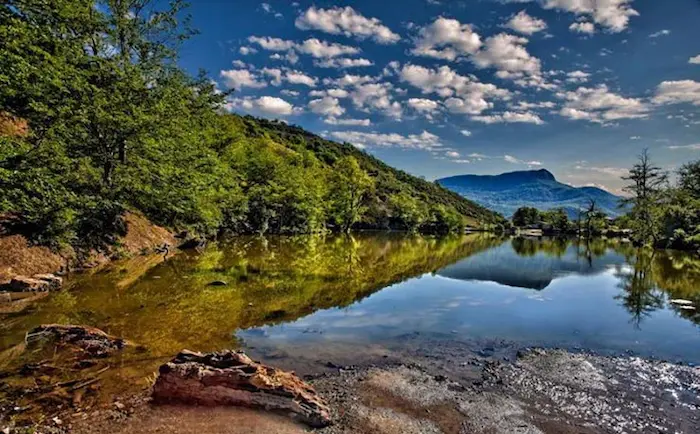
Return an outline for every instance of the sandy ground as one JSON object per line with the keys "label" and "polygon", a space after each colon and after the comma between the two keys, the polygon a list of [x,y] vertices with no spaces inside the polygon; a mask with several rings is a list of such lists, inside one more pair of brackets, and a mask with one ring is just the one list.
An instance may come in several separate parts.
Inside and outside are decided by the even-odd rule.
{"label": "sandy ground", "polygon": [[[331,427],[314,431],[323,434],[357,433],[378,434],[443,433],[525,434],[544,433],[700,433],[700,369],[692,367],[631,357],[610,357],[559,350],[524,350],[512,355],[513,347],[487,348],[475,352],[473,347],[443,341],[423,344],[400,353],[392,352],[350,367],[328,362],[278,359],[279,364],[306,366],[303,375],[330,404],[335,422]],[[237,408],[219,408],[152,406],[145,395],[122,399],[108,408],[64,418],[60,425],[50,423],[38,432],[115,433],[262,433],[299,433],[313,431],[282,415]]]}

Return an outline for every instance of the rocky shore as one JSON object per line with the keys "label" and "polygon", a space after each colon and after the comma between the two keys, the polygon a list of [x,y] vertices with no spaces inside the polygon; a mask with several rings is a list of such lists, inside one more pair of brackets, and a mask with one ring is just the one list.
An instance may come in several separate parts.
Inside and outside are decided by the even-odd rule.
{"label": "rocky shore", "polygon": [[[700,369],[690,366],[623,356],[605,356],[552,349],[515,349],[511,346],[475,350],[475,346],[440,340],[400,351],[394,350],[372,359],[358,358],[358,364],[337,364],[330,361],[313,363],[303,360],[277,359],[282,366],[305,365],[301,376],[330,408],[331,426],[312,430],[322,434],[357,433],[632,433],[695,433],[700,431]],[[182,433],[209,432],[232,433],[299,433],[312,431],[303,419],[287,417],[284,411],[270,412],[233,406],[200,406],[189,403],[156,403],[151,397],[151,388],[144,388],[143,392],[114,398],[114,402],[79,413],[65,409],[35,428],[36,432],[57,433],[154,433],[159,432]],[[254,364],[249,368],[232,359],[222,365],[218,357],[206,362],[205,371],[226,365],[238,365],[237,377],[248,372],[253,373],[251,380],[259,391],[259,382],[253,378],[262,370],[274,377],[283,372]],[[24,432],[10,426],[5,418],[0,423],[6,432]],[[268,392],[276,393],[273,386]]]}

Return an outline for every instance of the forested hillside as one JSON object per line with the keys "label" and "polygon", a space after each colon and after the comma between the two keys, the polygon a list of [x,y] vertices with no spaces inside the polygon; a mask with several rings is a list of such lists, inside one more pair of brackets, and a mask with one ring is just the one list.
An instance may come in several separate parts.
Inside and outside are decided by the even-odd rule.
{"label": "forested hillside", "polygon": [[132,2],[77,0],[54,2],[14,0],[0,4],[0,188],[0,229],[28,235],[35,242],[57,246],[63,244],[90,248],[114,242],[114,235],[124,231],[123,213],[130,209],[142,212],[152,221],[172,229],[188,229],[204,235],[231,233],[304,233],[328,230],[344,231],[353,228],[392,228],[445,233],[466,225],[500,224],[501,217],[436,185],[391,168],[350,145],[331,142],[285,123],[227,114],[223,111],[226,93],[219,92],[206,76],[190,77],[177,66],[178,47],[191,35],[180,1],[161,11],[134,9]]}

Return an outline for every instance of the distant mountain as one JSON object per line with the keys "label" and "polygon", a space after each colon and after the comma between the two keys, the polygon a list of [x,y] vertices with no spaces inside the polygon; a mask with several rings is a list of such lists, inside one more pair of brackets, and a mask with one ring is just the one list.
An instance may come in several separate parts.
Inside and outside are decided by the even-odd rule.
{"label": "distant mountain", "polygon": [[440,185],[503,215],[510,218],[519,207],[528,206],[543,210],[561,207],[565,209],[571,218],[577,217],[579,207],[585,207],[591,198],[595,200],[598,207],[609,216],[618,216],[623,212],[618,208],[621,198],[597,187],[574,187],[557,181],[551,172],[541,168],[541,170],[511,172],[498,175],[463,175],[445,178],[437,180]]}

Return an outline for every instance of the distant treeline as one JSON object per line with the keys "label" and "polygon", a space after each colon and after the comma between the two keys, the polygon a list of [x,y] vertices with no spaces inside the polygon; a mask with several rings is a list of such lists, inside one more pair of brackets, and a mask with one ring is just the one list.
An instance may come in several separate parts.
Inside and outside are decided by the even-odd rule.
{"label": "distant treeline", "polygon": [[676,174],[675,182],[671,181],[668,173],[653,164],[646,150],[638,157],[638,161],[623,178],[627,183],[623,190],[629,194],[624,198],[622,206],[630,211],[614,219],[609,219],[596,205],[595,199],[582,204],[577,219],[571,221],[563,208],[546,211],[540,211],[531,207],[520,207],[512,217],[512,224],[517,227],[535,226],[559,232],[585,233],[595,235],[611,231],[630,229],[633,240],[639,245],[647,245],[659,248],[670,248],[692,250],[700,250],[700,160],[683,164]]}
{"label": "distant treeline", "polygon": [[208,236],[221,233],[304,233],[328,230],[346,231],[352,228],[387,228],[433,232],[452,232],[466,225],[492,227],[504,222],[500,216],[436,185],[394,169],[350,145],[331,142],[285,123],[226,114],[222,111],[227,94],[219,91],[203,73],[193,78],[177,66],[178,47],[193,34],[184,15],[184,3],[175,0],[167,9],[158,10],[153,0],[67,0],[63,1],[11,0],[0,5],[0,228],[27,234],[37,243],[94,247],[114,241],[114,236],[125,230],[122,215],[127,208],[141,211],[154,222],[175,229],[188,229]]}

